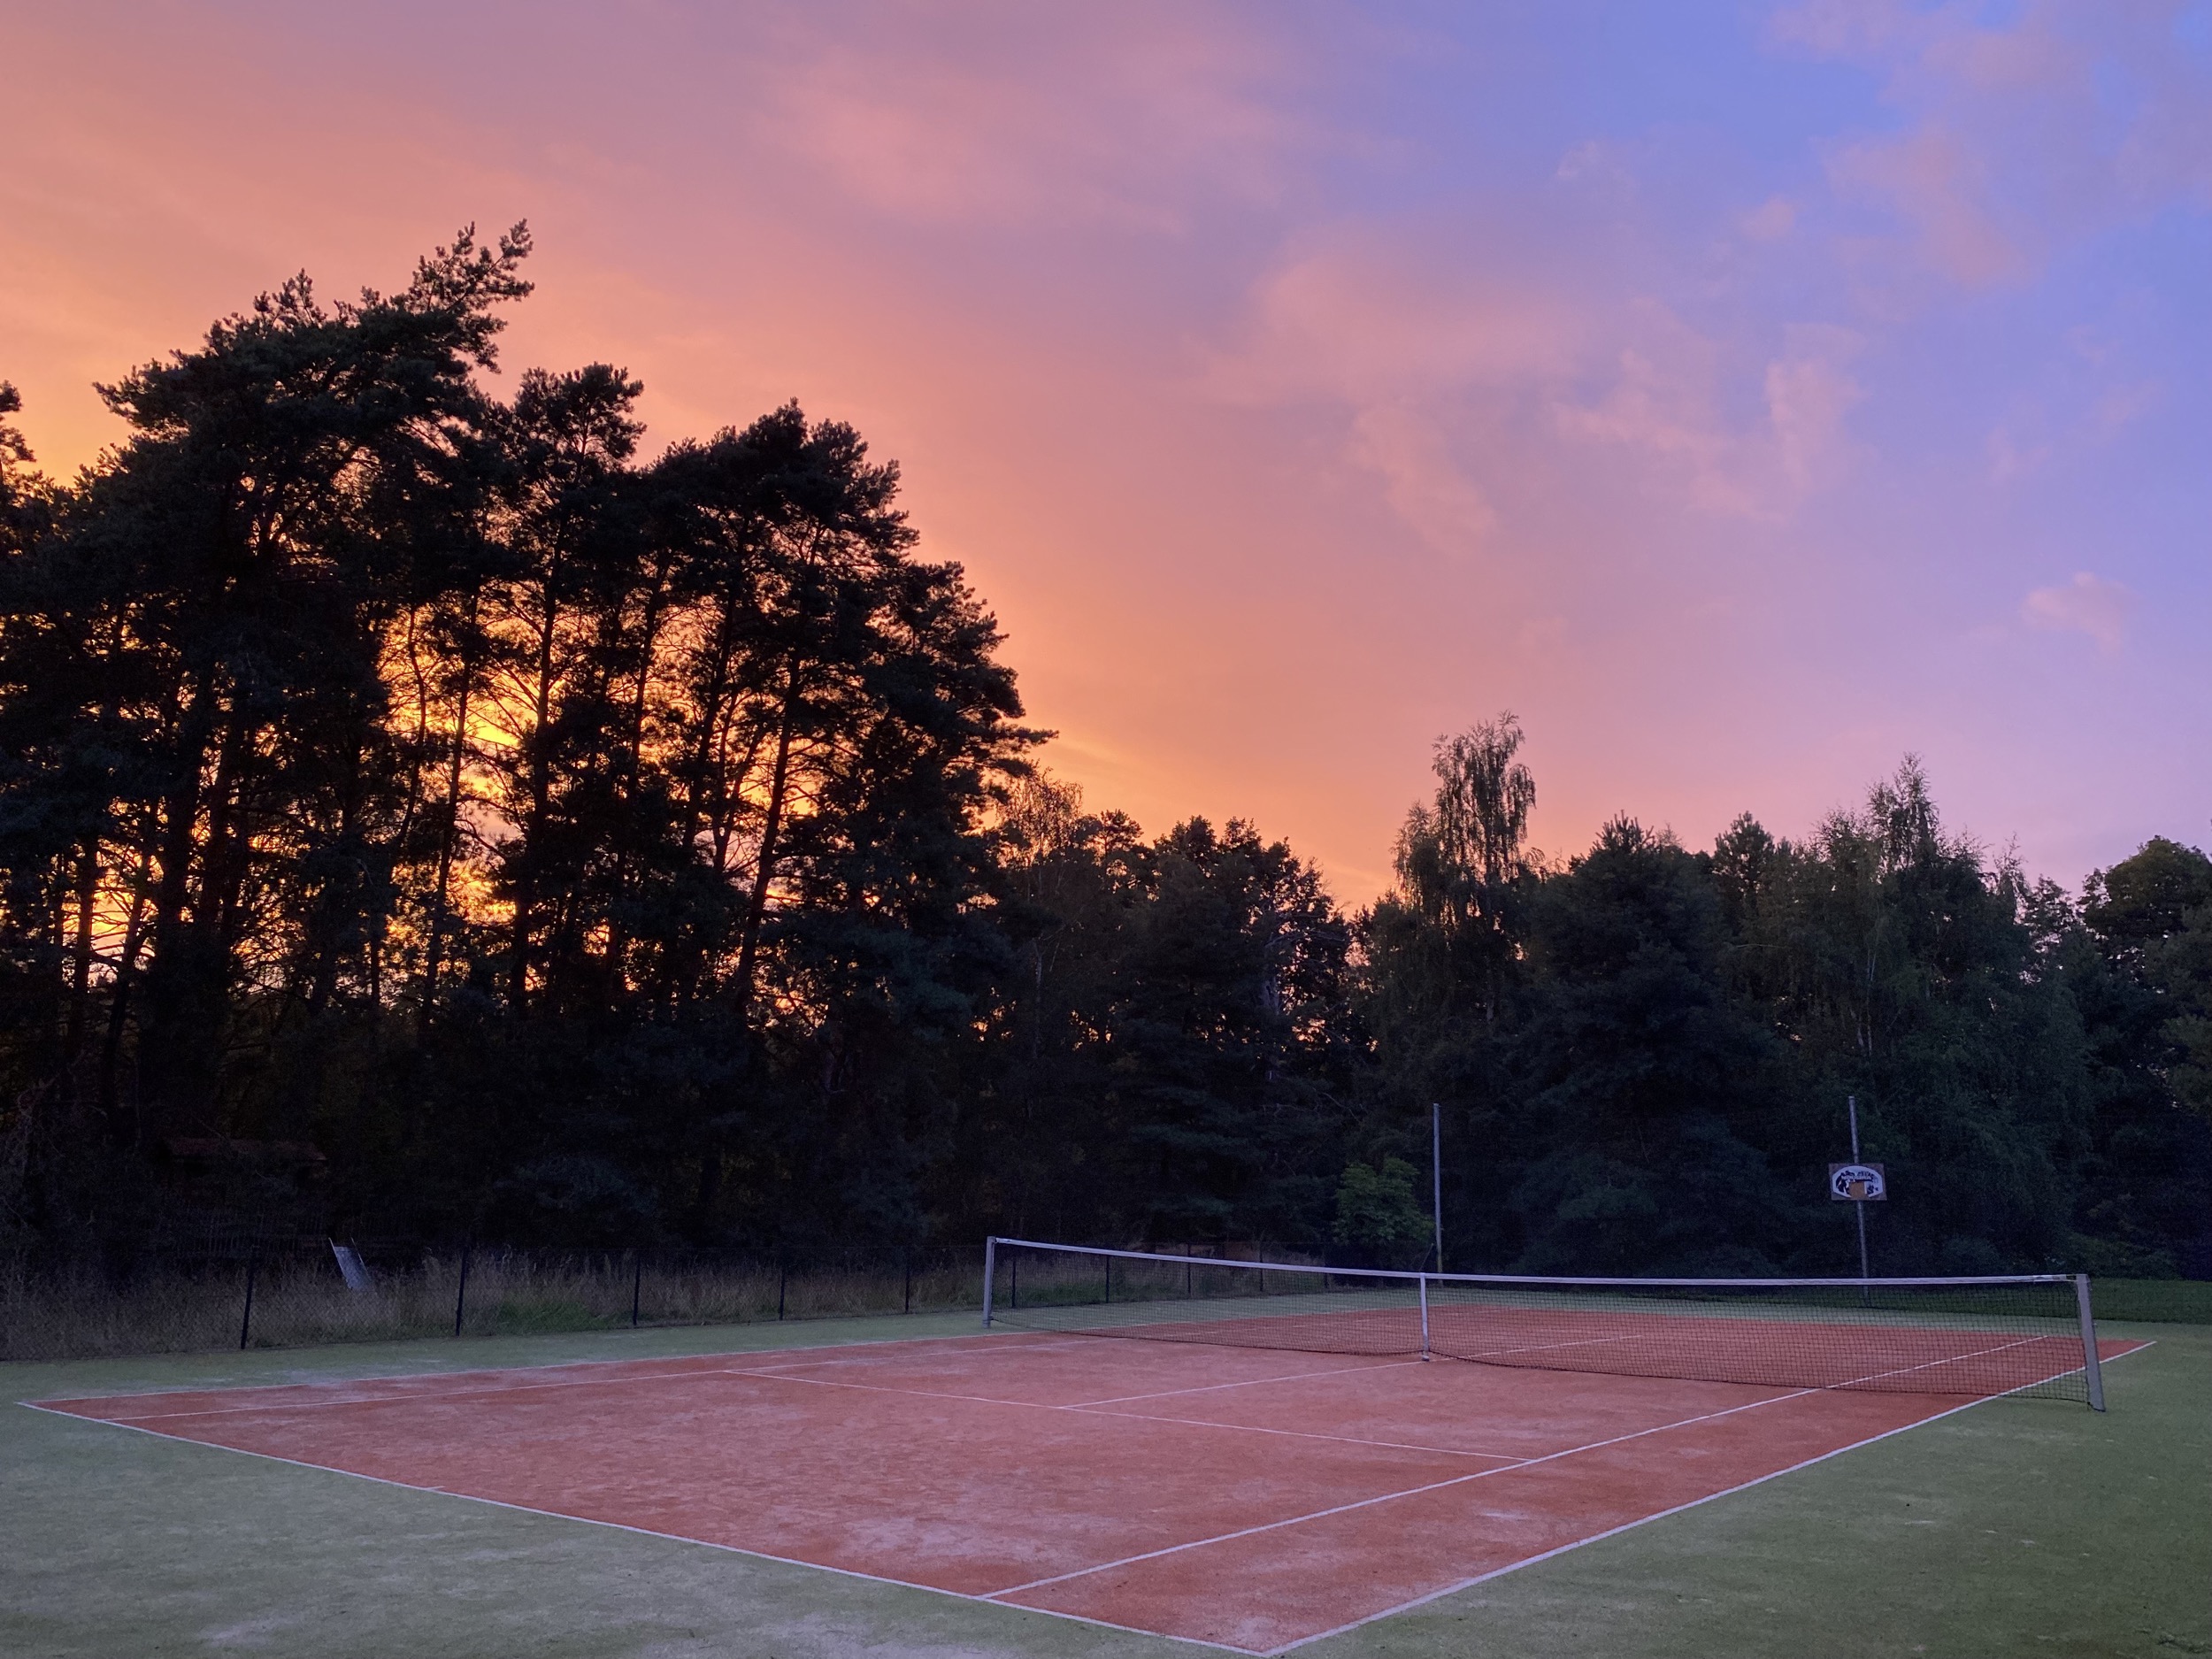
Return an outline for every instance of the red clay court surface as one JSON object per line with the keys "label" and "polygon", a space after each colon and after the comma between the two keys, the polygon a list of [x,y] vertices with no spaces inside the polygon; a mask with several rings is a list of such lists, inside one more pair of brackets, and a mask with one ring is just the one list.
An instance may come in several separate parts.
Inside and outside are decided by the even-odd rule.
{"label": "red clay court surface", "polygon": [[45,1409],[308,1465],[1253,1653],[1274,1653],[1962,1408],[1960,1396],[1782,1388],[1033,1333],[1005,1333],[849,1347],[43,1402]]}

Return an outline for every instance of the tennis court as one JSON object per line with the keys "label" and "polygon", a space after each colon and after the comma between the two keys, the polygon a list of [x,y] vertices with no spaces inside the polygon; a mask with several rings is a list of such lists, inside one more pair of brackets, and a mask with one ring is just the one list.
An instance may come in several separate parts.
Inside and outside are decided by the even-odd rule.
{"label": "tennis court", "polygon": [[[324,1469],[1245,1651],[1277,1652],[1971,1405],[1981,1394],[1769,1385],[1241,1346],[1220,1340],[1105,1340],[1087,1332],[1015,1331],[849,1347],[445,1374],[348,1383],[46,1401],[43,1409]],[[1989,1331],[1963,1324],[1953,1335],[1956,1357],[1990,1345]],[[2105,1341],[2107,1358],[2140,1345]]]}

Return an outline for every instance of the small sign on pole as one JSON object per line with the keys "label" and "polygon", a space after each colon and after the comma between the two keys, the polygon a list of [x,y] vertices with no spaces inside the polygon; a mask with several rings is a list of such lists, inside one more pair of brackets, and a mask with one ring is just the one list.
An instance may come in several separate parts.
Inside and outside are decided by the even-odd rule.
{"label": "small sign on pole", "polygon": [[1831,1164],[1829,1167],[1829,1191],[1832,1200],[1859,1202],[1886,1201],[1886,1172],[1882,1164],[1855,1163]]}

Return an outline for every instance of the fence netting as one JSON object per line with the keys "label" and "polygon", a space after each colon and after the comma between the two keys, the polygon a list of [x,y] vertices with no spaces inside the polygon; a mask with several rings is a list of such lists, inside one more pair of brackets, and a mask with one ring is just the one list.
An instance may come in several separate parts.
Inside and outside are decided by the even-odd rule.
{"label": "fence netting", "polygon": [[[46,1359],[439,1336],[518,1334],[661,1325],[738,1323],[974,1309],[980,1298],[980,1267],[973,1251],[902,1247],[574,1249],[236,1233],[138,1252],[125,1260],[36,1267],[0,1265],[0,1359]],[[350,1285],[343,1252],[350,1252],[357,1272]]]}

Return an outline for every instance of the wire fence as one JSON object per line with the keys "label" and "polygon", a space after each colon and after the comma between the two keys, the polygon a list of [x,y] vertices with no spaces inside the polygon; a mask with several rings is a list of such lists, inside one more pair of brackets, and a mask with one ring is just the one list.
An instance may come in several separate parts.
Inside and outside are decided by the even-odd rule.
{"label": "wire fence", "polygon": [[929,1312],[981,1305],[981,1261],[978,1251],[891,1248],[772,1250],[672,1248],[583,1251],[480,1245],[430,1248],[289,1237],[234,1240],[138,1259],[125,1271],[86,1264],[61,1271],[0,1266],[0,1360],[41,1360],[464,1335],[478,1336]]}
{"label": "wire fence", "polygon": [[[979,1310],[983,1295],[981,1248],[885,1247],[578,1249],[261,1234],[188,1222],[124,1261],[51,1267],[0,1258],[0,1360],[51,1360],[233,1348],[280,1348],[350,1341],[609,1330],[637,1326],[729,1324]],[[2212,1281],[2098,1279],[2096,1292],[2101,1319],[2212,1324]],[[1266,1249],[1189,1244],[1153,1248],[1233,1259]],[[1024,1273],[1021,1284],[1001,1286],[1025,1302],[1052,1294],[1048,1282]],[[1274,1259],[1306,1259],[1276,1249]]]}

